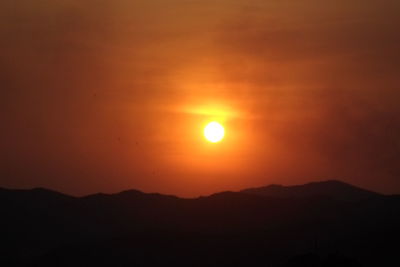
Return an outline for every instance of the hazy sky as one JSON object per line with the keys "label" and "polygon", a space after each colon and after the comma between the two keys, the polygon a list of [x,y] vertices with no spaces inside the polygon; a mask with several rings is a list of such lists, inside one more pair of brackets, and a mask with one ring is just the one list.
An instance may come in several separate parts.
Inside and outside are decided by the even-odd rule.
{"label": "hazy sky", "polygon": [[[70,0],[2,0],[0,6],[0,186],[16,188],[46,187],[72,194],[82,195],[99,191],[112,192],[133,188],[145,191],[190,196],[276,183],[283,184],[297,184],[315,180],[338,179],[381,192],[400,194],[400,2],[396,0],[341,0],[331,1],[309,0],[144,0],[140,1]],[[226,139],[218,144],[207,143],[202,136],[203,125],[212,120],[219,120],[226,128]]]}

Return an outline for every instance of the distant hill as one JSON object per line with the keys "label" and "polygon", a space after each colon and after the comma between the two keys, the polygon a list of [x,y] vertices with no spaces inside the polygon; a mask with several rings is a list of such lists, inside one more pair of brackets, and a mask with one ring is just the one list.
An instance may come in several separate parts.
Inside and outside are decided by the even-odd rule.
{"label": "distant hill", "polygon": [[330,181],[314,182],[302,185],[289,186],[275,185],[270,185],[263,187],[246,189],[239,192],[243,193],[263,196],[283,198],[299,198],[321,196],[329,197],[334,199],[346,201],[355,201],[364,200],[370,198],[381,196],[380,194],[370,191],[339,181],[333,180],[328,180]]}
{"label": "distant hill", "polygon": [[83,197],[72,197],[46,189],[18,190],[0,189],[0,266],[159,266],[163,265],[180,266],[261,266],[283,267],[292,266],[390,266],[400,266],[400,261],[397,257],[400,237],[400,196],[385,196],[336,181],[328,181],[296,186],[269,186],[257,189],[248,189],[241,192],[223,192],[204,197],[186,199],[158,194],[148,194],[133,189],[115,194],[95,194]]}

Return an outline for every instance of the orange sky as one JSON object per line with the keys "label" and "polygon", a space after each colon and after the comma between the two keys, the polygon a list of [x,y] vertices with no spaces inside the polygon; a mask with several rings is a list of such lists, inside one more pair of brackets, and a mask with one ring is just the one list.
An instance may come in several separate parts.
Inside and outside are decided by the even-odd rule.
{"label": "orange sky", "polygon": [[[42,186],[78,195],[100,191],[113,192],[130,188],[186,196],[194,196],[225,190],[234,190],[273,183],[295,184],[316,180],[339,179],[374,190],[391,193],[400,193],[400,87],[399,18],[400,6],[399,1],[333,1],[301,0],[297,1],[227,0],[212,1],[154,0],[133,1],[23,0],[17,1],[5,0],[0,3],[0,124],[0,186],[22,188]],[[208,144],[201,134],[205,124],[213,120],[221,121],[226,128],[226,138],[219,144]]]}

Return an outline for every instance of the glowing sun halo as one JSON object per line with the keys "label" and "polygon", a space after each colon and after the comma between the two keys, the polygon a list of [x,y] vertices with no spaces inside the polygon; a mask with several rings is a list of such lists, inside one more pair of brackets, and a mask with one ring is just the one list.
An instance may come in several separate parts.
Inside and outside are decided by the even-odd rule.
{"label": "glowing sun halo", "polygon": [[220,123],[216,122],[210,122],[204,129],[204,135],[207,140],[213,143],[216,143],[220,141],[224,138],[225,132],[224,128]]}

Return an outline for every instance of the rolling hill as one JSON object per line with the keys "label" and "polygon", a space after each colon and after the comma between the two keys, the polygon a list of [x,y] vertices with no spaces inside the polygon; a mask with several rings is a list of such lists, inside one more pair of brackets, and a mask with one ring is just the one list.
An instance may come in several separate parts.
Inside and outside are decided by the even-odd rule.
{"label": "rolling hill", "polygon": [[399,262],[397,255],[397,242],[400,236],[400,197],[382,195],[336,181],[329,181],[289,187],[275,186],[244,190],[240,192],[223,192],[204,197],[186,199],[158,194],[148,194],[133,189],[115,194],[98,194],[82,197],[73,197],[45,189],[20,190],[0,189],[0,202],[1,218],[0,225],[1,243],[0,266],[159,266],[163,265],[182,266],[260,266],[292,266],[388,266],[389,262]]}

